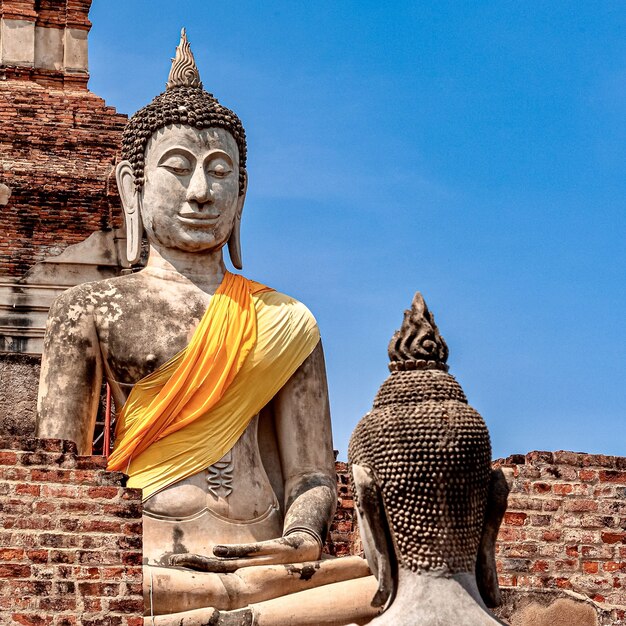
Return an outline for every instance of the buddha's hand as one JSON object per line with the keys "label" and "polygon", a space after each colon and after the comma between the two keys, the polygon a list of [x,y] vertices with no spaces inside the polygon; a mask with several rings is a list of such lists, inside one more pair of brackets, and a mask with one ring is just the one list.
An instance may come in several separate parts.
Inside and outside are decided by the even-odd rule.
{"label": "buddha's hand", "polygon": [[319,559],[321,552],[320,542],[313,536],[306,532],[296,531],[282,538],[247,544],[240,544],[218,545],[213,548],[214,557],[186,553],[169,556],[170,565],[189,568],[194,570],[218,573],[231,573],[241,568],[252,566],[300,563]]}

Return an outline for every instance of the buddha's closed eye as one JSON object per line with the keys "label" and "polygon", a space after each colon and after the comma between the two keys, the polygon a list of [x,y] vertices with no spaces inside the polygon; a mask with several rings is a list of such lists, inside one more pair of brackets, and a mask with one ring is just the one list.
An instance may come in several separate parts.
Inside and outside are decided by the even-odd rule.
{"label": "buddha's closed eye", "polygon": [[158,166],[163,167],[177,175],[186,175],[191,174],[192,166],[188,158],[179,154],[172,154],[161,160]]}

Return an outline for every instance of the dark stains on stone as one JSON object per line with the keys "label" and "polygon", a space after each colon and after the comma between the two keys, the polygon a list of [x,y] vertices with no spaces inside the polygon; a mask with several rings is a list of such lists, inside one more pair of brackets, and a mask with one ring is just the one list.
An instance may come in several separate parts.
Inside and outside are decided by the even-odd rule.
{"label": "dark stains on stone", "polygon": [[184,537],[184,533],[179,526],[175,526],[172,533],[173,545],[174,553],[179,554],[186,553],[189,551],[186,547],[182,542]]}
{"label": "dark stains on stone", "polygon": [[309,563],[301,565],[286,565],[284,566],[289,575],[293,576],[297,576],[301,580],[308,581],[312,579],[316,572],[321,567],[319,562],[314,563]]}
{"label": "dark stains on stone", "polygon": [[247,608],[230,611],[215,611],[215,612],[208,621],[202,623],[202,626],[253,626],[255,622],[252,610],[253,609]]}

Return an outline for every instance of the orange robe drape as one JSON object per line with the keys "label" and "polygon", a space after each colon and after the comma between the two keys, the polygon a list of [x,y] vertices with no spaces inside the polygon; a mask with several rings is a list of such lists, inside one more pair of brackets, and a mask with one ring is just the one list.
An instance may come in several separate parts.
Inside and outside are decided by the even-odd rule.
{"label": "orange robe drape", "polygon": [[173,483],[215,463],[233,446],[251,420],[285,383],[311,352],[319,340],[319,333],[313,316],[301,303],[241,276],[227,273],[187,347],[162,366],[136,384],[118,417],[117,442],[108,464],[109,469],[123,471],[129,474],[128,487],[142,487],[144,499]]}

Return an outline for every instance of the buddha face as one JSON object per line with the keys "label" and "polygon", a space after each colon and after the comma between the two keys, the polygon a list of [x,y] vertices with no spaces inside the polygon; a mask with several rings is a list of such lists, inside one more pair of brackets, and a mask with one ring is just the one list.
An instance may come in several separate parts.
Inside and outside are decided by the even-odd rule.
{"label": "buddha face", "polygon": [[220,128],[197,129],[186,125],[177,124],[167,126],[155,132],[148,142],[145,153],[145,178],[142,194],[142,218],[149,241],[165,247],[194,252],[219,249],[228,241],[237,214],[242,208],[243,197],[239,193],[239,154],[237,144],[229,132]]}

